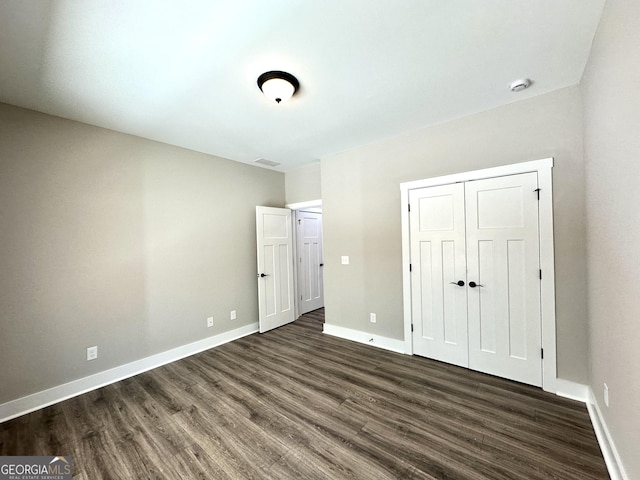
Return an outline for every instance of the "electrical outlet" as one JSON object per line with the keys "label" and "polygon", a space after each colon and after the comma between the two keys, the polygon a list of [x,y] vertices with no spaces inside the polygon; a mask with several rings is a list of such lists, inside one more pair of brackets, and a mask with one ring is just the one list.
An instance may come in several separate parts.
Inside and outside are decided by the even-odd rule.
{"label": "electrical outlet", "polygon": [[350,260],[349,257],[350,256],[342,256],[341,259],[341,264],[344,265],[348,265]]}
{"label": "electrical outlet", "polygon": [[230,318],[231,320],[235,320],[237,317],[237,315],[236,310],[232,310],[230,313]]}
{"label": "electrical outlet", "polygon": [[87,361],[91,361],[92,360],[97,359],[98,355],[98,347],[96,346],[92,346],[94,347],[88,347],[87,350]]}
{"label": "electrical outlet", "polygon": [[207,318],[207,327],[213,327],[214,320],[213,316]]}
{"label": "electrical outlet", "polygon": [[603,395],[604,397],[604,402],[607,407],[609,407],[609,391],[608,387],[606,383],[604,383]]}
{"label": "electrical outlet", "polygon": [[376,323],[377,321],[377,317],[375,313],[370,313],[370,322],[372,323]]}

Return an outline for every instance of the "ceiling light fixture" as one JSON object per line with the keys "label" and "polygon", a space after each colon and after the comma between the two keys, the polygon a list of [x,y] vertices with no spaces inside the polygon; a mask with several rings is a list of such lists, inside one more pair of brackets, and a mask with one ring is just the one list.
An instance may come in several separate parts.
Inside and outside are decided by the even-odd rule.
{"label": "ceiling light fixture", "polygon": [[527,88],[531,85],[531,80],[528,78],[522,78],[524,79],[520,79],[513,81],[510,85],[510,90],[514,92],[518,92],[523,90]]}
{"label": "ceiling light fixture", "polygon": [[260,75],[257,80],[257,84],[266,97],[275,102],[280,103],[288,100],[295,94],[299,87],[299,82],[294,76],[286,72],[280,71],[269,71]]}

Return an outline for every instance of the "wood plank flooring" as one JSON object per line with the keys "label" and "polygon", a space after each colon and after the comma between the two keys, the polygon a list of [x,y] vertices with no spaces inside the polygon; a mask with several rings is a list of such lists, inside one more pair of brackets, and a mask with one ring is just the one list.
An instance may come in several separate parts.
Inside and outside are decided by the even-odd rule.
{"label": "wood plank flooring", "polygon": [[609,478],[584,405],[543,392],[538,389],[422,358],[397,354],[321,334],[324,311],[311,312],[292,324],[261,335],[256,334],[83,395],[0,425],[0,455],[73,455],[75,479],[461,479],[584,480]]}

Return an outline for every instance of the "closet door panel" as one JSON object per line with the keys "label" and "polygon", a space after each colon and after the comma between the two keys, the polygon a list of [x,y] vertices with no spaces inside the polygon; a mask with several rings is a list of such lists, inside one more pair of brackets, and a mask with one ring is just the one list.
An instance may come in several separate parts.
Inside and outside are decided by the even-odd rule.
{"label": "closet door panel", "polygon": [[415,190],[410,193],[410,226],[411,236],[412,290],[413,346],[416,354],[462,366],[468,366],[468,349],[466,287],[458,285],[459,280],[466,284],[465,250],[464,187],[461,183]]}
{"label": "closet door panel", "polygon": [[465,183],[466,203],[466,225],[467,265],[469,285],[468,301],[469,367],[480,371],[538,386],[542,383],[540,303],[537,173],[529,173],[469,182]]}

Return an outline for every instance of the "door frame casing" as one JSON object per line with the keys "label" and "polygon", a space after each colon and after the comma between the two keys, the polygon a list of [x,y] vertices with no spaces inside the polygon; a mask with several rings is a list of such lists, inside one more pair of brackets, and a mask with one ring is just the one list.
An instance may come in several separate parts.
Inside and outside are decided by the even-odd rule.
{"label": "door frame casing", "polygon": [[557,362],[556,337],[554,247],[553,220],[552,170],[554,158],[543,159],[459,173],[403,183],[400,184],[401,196],[402,257],[403,265],[403,297],[405,353],[413,356],[412,327],[410,253],[409,192],[415,189],[524,173],[536,172],[538,174],[539,198],[540,267],[542,271],[541,288],[541,312],[542,346],[544,353],[542,360],[542,388],[546,391],[557,393]]}

